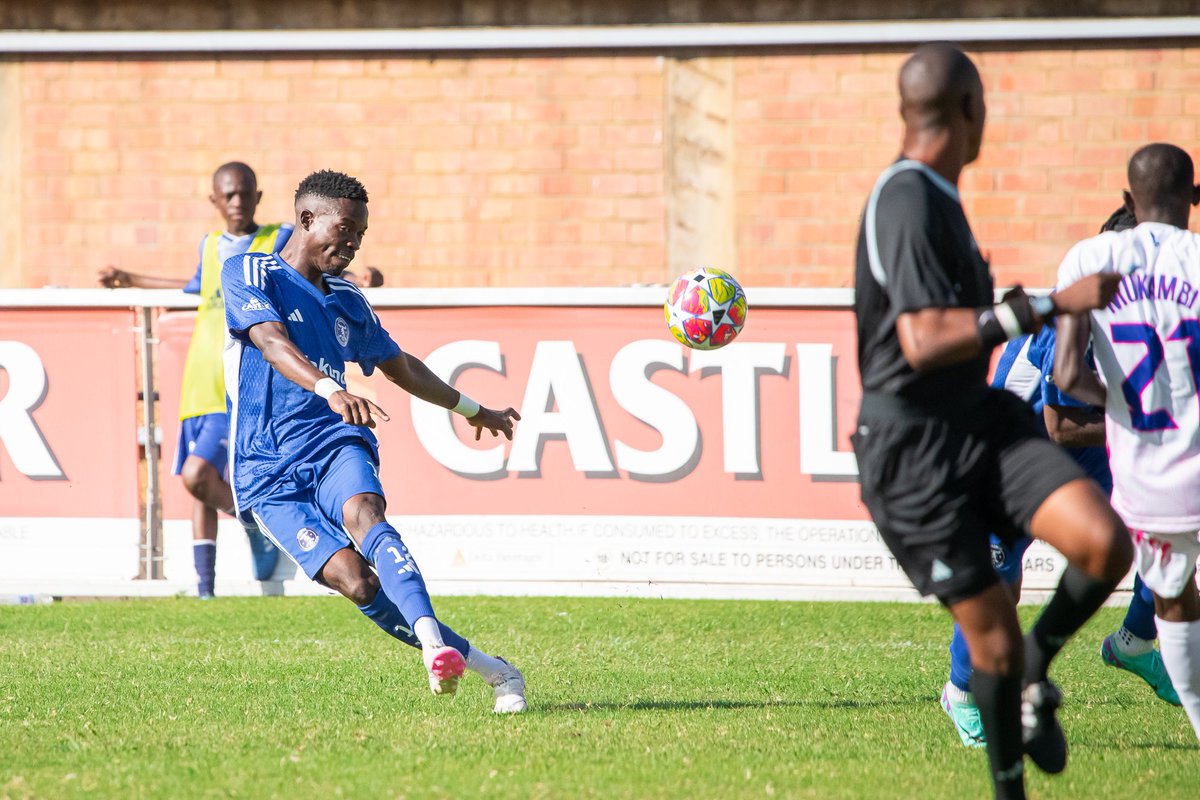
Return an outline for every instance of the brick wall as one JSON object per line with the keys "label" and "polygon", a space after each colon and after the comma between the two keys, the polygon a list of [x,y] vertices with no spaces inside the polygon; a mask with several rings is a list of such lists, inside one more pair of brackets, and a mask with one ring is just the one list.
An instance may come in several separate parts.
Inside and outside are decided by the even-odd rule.
{"label": "brick wall", "polygon": [[[1195,155],[1200,102],[1193,90],[1200,85],[1200,49],[1083,49],[974,52],[984,78],[989,113],[981,159],[963,174],[963,199],[982,250],[989,252],[998,282],[1050,286],[1065,250],[1077,240],[1093,234],[1121,201],[1125,163],[1134,149],[1150,141],[1173,141]],[[851,261],[859,214],[879,168],[898,154],[901,136],[894,77],[906,54],[856,54],[738,58],[736,119],[738,168],[737,221],[739,271],[769,285],[851,286]]]}
{"label": "brick wall", "polygon": [[[391,285],[605,285],[666,281],[672,271],[667,209],[686,179],[666,168],[688,129],[671,128],[667,58],[639,54],[577,57],[281,59],[27,60],[0,64],[0,149],[7,185],[19,186],[2,223],[9,258],[0,264],[0,286],[89,285],[96,270],[110,263],[155,274],[185,276],[195,264],[197,238],[220,221],[206,201],[212,168],[225,160],[242,159],[256,167],[264,194],[259,221],[290,218],[290,191],[310,170],[332,166],[360,177],[372,193],[371,222],[361,261],[381,267]],[[1193,150],[1200,113],[1200,46],[1186,48],[995,50],[975,54],[988,89],[989,119],[982,160],[966,172],[962,190],[982,248],[990,251],[999,281],[1046,285],[1067,246],[1094,231],[1119,201],[1125,159],[1142,142],[1167,139]],[[734,177],[712,200],[727,207],[736,271],[749,285],[844,286],[851,284],[852,245],[859,212],[876,174],[899,150],[895,73],[904,53],[731,54],[731,136],[718,138]]]}
{"label": "brick wall", "polygon": [[21,64],[25,239],[20,284],[87,285],[96,269],[112,262],[137,271],[183,275],[194,265],[199,235],[221,222],[207,202],[212,168],[228,159],[244,159],[257,170],[264,195],[258,220],[292,219],[291,194],[300,177],[327,166],[363,179],[373,198],[363,260],[384,270],[395,285],[613,284],[660,279],[664,237],[661,61],[654,57],[572,59],[328,60],[35,61]]}

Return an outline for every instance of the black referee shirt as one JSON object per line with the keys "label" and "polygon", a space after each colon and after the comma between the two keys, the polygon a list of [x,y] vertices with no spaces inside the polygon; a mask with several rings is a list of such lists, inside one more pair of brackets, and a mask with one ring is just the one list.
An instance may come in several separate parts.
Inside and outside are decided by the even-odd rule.
{"label": "black referee shirt", "polygon": [[918,372],[904,359],[897,336],[896,322],[898,315],[927,308],[982,307],[993,304],[993,286],[988,266],[978,250],[954,185],[917,161],[900,160],[882,173],[869,199],[860,230],[857,247],[855,312],[857,320],[859,367],[864,391],[897,395],[911,401],[968,401],[984,393],[991,352],[951,366]]}

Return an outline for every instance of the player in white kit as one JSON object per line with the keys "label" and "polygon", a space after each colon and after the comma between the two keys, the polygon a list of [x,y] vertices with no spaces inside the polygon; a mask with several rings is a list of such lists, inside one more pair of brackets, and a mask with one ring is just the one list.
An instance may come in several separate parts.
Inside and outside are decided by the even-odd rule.
{"label": "player in white kit", "polygon": [[[1180,148],[1167,144],[1150,144],[1138,150],[1129,161],[1126,200],[1139,225],[1119,233],[1104,233],[1074,245],[1059,268],[1059,288],[1095,272],[1117,272],[1125,275],[1111,304],[1087,316],[1060,320],[1054,377],[1057,387],[1075,397],[1105,407],[1113,482],[1112,505],[1129,527],[1135,544],[1135,567],[1154,594],[1162,659],[1195,731],[1200,738],[1200,598],[1194,578],[1200,548],[1200,262],[1200,236],[1187,230],[1190,208],[1199,198],[1192,159]],[[1098,376],[1083,364],[1090,330]]]}

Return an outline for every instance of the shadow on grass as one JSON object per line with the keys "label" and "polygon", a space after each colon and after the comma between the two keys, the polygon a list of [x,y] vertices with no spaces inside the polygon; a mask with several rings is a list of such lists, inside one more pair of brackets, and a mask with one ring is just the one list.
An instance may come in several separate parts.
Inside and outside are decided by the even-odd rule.
{"label": "shadow on grass", "polygon": [[901,699],[869,700],[834,699],[820,700],[723,700],[701,701],[669,700],[633,700],[622,702],[582,702],[551,704],[537,707],[543,711],[669,711],[762,709],[798,707],[805,708],[836,709],[878,708],[920,706],[928,704],[930,700],[926,697]]}
{"label": "shadow on grass", "polygon": [[1100,744],[1092,743],[1085,746],[1089,749],[1101,750],[1124,751],[1131,749],[1154,750],[1171,750],[1200,751],[1200,743],[1158,742],[1138,742],[1125,744],[1109,743]]}

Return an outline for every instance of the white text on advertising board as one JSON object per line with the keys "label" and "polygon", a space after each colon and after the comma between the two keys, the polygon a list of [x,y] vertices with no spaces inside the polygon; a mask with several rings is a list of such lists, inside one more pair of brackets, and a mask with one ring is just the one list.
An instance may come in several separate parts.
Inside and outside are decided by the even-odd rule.
{"label": "white text on advertising board", "polygon": [[32,413],[44,400],[48,387],[47,375],[41,359],[33,348],[24,343],[15,341],[0,341],[0,370],[6,371],[8,376],[8,390],[0,400],[0,440],[17,470],[29,478],[42,479],[62,479],[64,475],[49,446],[33,418]]}
{"label": "white text on advertising board", "polygon": [[[521,418],[506,460],[504,444],[481,450],[460,441],[445,410],[417,400],[412,403],[413,424],[422,445],[433,458],[448,469],[470,479],[493,479],[509,472],[539,474],[542,445],[550,438],[565,440],[575,469],[586,475],[610,475],[618,468],[638,480],[666,482],[682,479],[695,467],[701,433],[694,413],[684,400],[651,380],[654,371],[719,373],[721,377],[724,472],[741,475],[760,475],[760,409],[758,399],[759,376],[784,373],[787,348],[783,343],[736,343],[720,350],[684,352],[675,342],[645,339],[631,342],[616,352],[609,365],[608,383],[619,406],[661,434],[662,444],[654,450],[637,449],[616,438],[610,448],[588,375],[574,343],[568,340],[538,341],[520,409]],[[800,375],[798,405],[802,434],[799,446],[800,472],[822,478],[842,478],[858,476],[853,454],[837,449],[834,428],[835,387],[833,349],[829,344],[795,344],[797,370]],[[424,361],[447,382],[469,368],[502,372],[503,355],[499,341],[459,340],[437,348]]]}

